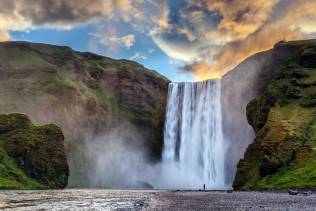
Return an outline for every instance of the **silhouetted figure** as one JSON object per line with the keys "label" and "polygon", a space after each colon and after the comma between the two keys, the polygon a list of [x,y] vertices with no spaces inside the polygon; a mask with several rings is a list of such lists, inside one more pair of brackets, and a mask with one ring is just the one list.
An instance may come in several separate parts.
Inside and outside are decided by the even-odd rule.
{"label": "silhouetted figure", "polygon": [[204,192],[206,189],[206,187],[204,183],[203,186]]}

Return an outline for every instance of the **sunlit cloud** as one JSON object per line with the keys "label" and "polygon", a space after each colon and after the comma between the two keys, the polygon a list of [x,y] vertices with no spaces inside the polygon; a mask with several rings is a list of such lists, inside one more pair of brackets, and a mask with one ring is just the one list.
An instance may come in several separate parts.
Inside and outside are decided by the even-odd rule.
{"label": "sunlit cloud", "polygon": [[127,49],[128,49],[134,45],[135,41],[135,36],[131,34],[130,34],[123,36],[118,36],[114,34],[104,34],[94,33],[90,33],[90,35],[97,38],[100,44],[110,48],[110,49],[115,50],[116,50],[117,47],[124,47]]}
{"label": "sunlit cloud", "polygon": [[[227,0],[188,0],[173,14],[169,14],[168,28],[164,31],[154,34],[154,38],[158,46],[163,50],[171,57],[181,60],[188,64],[182,68],[184,72],[192,71],[199,80],[220,77],[246,58],[254,54],[259,51],[270,49],[277,41],[284,40],[303,39],[316,32],[316,2],[311,0],[300,0],[296,1],[288,0],[263,0],[249,1]],[[208,20],[208,24],[204,23]]]}
{"label": "sunlit cloud", "polygon": [[0,30],[0,42],[10,40],[10,34],[6,31]]}

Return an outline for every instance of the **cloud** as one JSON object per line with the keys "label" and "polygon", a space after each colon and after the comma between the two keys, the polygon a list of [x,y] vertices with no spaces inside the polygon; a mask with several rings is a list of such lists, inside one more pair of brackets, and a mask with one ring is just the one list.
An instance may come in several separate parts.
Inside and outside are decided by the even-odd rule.
{"label": "cloud", "polygon": [[113,7],[110,1],[96,0],[91,1],[87,0],[47,0],[43,1],[39,0],[30,0],[26,1],[16,0],[14,13],[18,14],[26,19],[31,21],[33,25],[37,26],[42,25],[52,24],[56,27],[62,27],[67,26],[72,27],[70,25],[84,22],[89,21],[95,18],[99,18],[105,16],[109,16],[113,10]]}
{"label": "cloud", "polygon": [[132,60],[136,60],[134,61],[141,60],[146,60],[148,58],[146,54],[142,52],[136,52],[136,53],[128,59]]}
{"label": "cloud", "polygon": [[90,33],[90,35],[95,37],[99,39],[98,40],[100,44],[110,48],[110,50],[114,50],[113,51],[117,50],[118,47],[124,47],[127,49],[128,49],[134,45],[135,41],[135,36],[131,34],[130,34],[123,36],[118,36],[115,34],[110,34]]}
{"label": "cloud", "polygon": [[233,0],[214,0],[210,1],[204,0],[190,0],[191,4],[199,6],[200,9],[206,7],[209,12],[213,11],[213,12],[217,13],[220,18],[216,30],[220,32],[224,35],[225,39],[231,40],[242,39],[246,37],[250,34],[254,32],[265,23],[265,21],[269,18],[273,8],[278,2],[280,0],[257,0],[253,1],[245,0],[247,1]]}
{"label": "cloud", "polygon": [[209,64],[205,62],[194,62],[196,63],[187,64],[180,68],[180,71],[183,72],[189,73],[190,72],[194,73],[199,79],[203,79],[212,78],[212,79],[221,78],[222,74],[221,70],[217,69],[211,70]]}
{"label": "cloud", "polygon": [[[165,28],[156,31],[152,34],[155,42],[170,57],[183,61],[187,63],[181,70],[185,72],[192,71],[198,79],[216,78],[220,77],[247,57],[257,52],[269,49],[278,41],[284,39],[288,40],[308,38],[313,36],[316,31],[316,2],[312,0],[257,0],[253,1],[227,0],[189,0],[178,3],[169,5],[168,24]],[[178,9],[169,9],[174,7]]]}
{"label": "cloud", "polygon": [[0,42],[10,40],[10,34],[6,31],[0,30]]}
{"label": "cloud", "polygon": [[148,53],[151,54],[155,52],[155,49],[148,49]]}
{"label": "cloud", "polygon": [[224,74],[243,60],[257,52],[269,49],[278,41],[283,40],[294,40],[308,38],[308,34],[311,33],[316,32],[316,28],[314,23],[316,23],[316,2],[303,0],[299,0],[297,1],[287,1],[286,7],[282,4],[276,5],[275,12],[282,10],[281,14],[271,14],[271,17],[261,26],[254,32],[243,39],[226,43],[214,57],[215,62],[202,69],[196,68],[192,68],[192,70],[200,80],[201,79],[212,78],[214,74],[220,71]]}
{"label": "cloud", "polygon": [[155,35],[153,38],[154,42],[170,57],[173,58],[187,62],[192,62],[198,58],[199,56],[200,49],[198,43],[190,42],[183,36],[175,36],[174,34],[170,33],[171,34],[166,33],[165,34]]}
{"label": "cloud", "polygon": [[88,0],[47,0],[43,1],[39,0],[2,0],[0,4],[0,29],[6,31],[21,30],[31,29],[29,28],[45,27],[65,29],[71,28],[83,23],[91,21],[105,16],[109,17],[113,11],[113,6],[111,1],[95,0],[92,1]]}
{"label": "cloud", "polygon": [[106,18],[107,19],[123,19],[127,22],[132,17],[142,19],[142,12],[135,7],[142,4],[143,0],[63,0],[1,0],[0,5],[0,31],[8,33],[11,31],[23,31],[27,29],[39,28],[41,27],[61,29],[70,29],[79,25]]}

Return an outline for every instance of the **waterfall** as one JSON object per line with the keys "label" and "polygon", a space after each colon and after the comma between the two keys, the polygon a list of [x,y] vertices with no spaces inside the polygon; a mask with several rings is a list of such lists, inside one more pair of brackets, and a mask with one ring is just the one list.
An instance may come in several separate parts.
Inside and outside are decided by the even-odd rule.
{"label": "waterfall", "polygon": [[220,80],[207,80],[207,81],[188,83],[172,83],[169,85],[167,106],[164,135],[164,146],[162,162],[165,173],[164,180],[169,180],[167,184],[168,188],[190,189],[202,189],[204,183],[207,189],[225,189],[224,163],[225,147],[223,139],[222,124],[221,101],[221,84]]}

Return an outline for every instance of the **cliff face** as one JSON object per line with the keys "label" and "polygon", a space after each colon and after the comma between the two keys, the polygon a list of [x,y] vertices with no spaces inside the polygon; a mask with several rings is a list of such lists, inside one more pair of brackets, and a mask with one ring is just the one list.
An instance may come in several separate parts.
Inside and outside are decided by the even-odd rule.
{"label": "cliff face", "polygon": [[243,159],[238,164],[238,168],[234,184],[234,188],[241,189],[275,189],[298,188],[316,188],[316,182],[316,84],[316,40],[308,40],[310,41],[281,42],[275,45],[272,51],[271,62],[267,65],[270,75],[262,95],[252,100],[247,106],[247,115],[248,121],[255,131],[255,139],[248,147]]}
{"label": "cliff face", "polygon": [[10,114],[8,115],[0,115],[0,189],[20,189],[53,188],[62,188],[66,187],[68,182],[69,170],[64,147],[64,137],[60,128],[55,125],[35,126],[32,124],[28,117],[22,114]]}
{"label": "cliff face", "polygon": [[67,47],[59,47],[50,45],[21,42],[6,42],[0,44],[0,113],[18,112],[27,114],[37,124],[54,123],[60,126],[65,136],[65,141],[70,168],[70,183],[76,186],[81,185],[87,175],[87,169],[94,170],[93,162],[86,157],[83,146],[89,144],[89,135],[102,134],[124,125],[123,131],[131,130],[140,136],[127,142],[136,146],[146,149],[151,161],[159,160],[163,141],[164,111],[167,91],[169,81],[157,73],[131,61],[123,60],[115,60],[89,53],[76,52]]}
{"label": "cliff face", "polygon": [[255,54],[241,63],[235,68],[226,74],[222,79],[221,97],[223,130],[224,136],[224,141],[227,145],[227,152],[225,156],[226,165],[226,181],[230,186],[233,182],[236,171],[236,167],[238,162],[242,157],[248,145],[252,142],[255,135],[253,130],[247,121],[246,110],[247,104],[253,99],[260,95],[270,73],[270,70],[265,66],[271,61],[271,51],[266,51]]}

